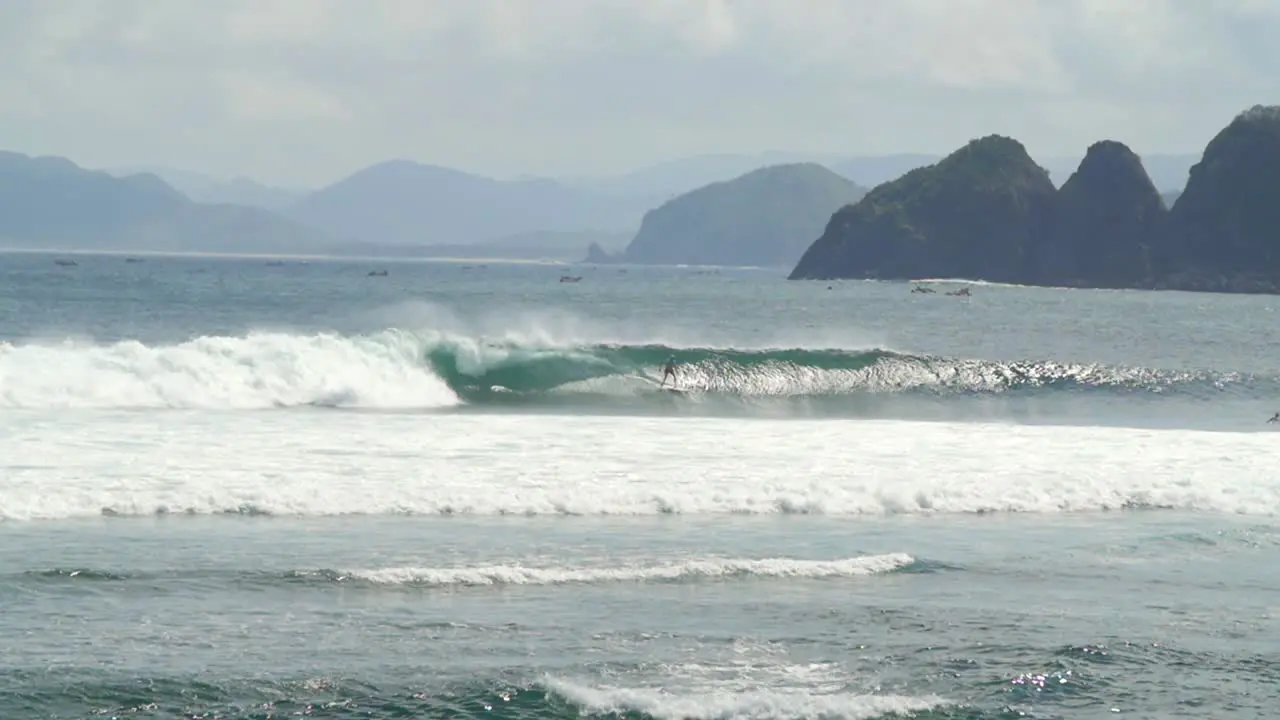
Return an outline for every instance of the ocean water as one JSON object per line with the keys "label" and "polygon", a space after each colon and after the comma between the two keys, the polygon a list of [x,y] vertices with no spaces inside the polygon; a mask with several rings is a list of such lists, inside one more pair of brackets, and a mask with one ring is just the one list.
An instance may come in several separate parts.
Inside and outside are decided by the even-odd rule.
{"label": "ocean water", "polygon": [[[640,719],[1270,717],[1280,705],[1280,425],[1265,422],[1280,406],[1280,298],[1027,288],[971,284],[972,297],[913,294],[908,283],[794,283],[766,270],[78,255],[69,267],[44,254],[0,254],[0,718],[615,718]],[[659,365],[675,355],[682,394],[658,389]]]}

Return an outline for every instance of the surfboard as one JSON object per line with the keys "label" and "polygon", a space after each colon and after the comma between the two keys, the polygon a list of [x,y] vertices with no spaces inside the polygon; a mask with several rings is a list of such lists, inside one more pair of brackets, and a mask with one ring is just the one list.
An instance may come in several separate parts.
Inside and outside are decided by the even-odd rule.
{"label": "surfboard", "polygon": [[686,390],[678,388],[674,386],[666,386],[662,385],[660,380],[643,373],[639,373],[637,376],[650,382],[657,386],[655,389],[678,394],[687,394]]}

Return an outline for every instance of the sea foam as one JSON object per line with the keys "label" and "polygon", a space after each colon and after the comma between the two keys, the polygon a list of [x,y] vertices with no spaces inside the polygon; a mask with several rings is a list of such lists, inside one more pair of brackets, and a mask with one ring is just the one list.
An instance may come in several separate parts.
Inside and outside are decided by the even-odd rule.
{"label": "sea foam", "polygon": [[864,420],[837,421],[428,414],[308,413],[147,413],[108,411],[70,414],[26,411],[6,418],[10,430],[0,434],[0,518],[21,519],[169,514],[509,516],[714,515],[868,515],[1015,512],[1048,513],[1161,508],[1264,515],[1280,513],[1280,480],[1272,434]]}

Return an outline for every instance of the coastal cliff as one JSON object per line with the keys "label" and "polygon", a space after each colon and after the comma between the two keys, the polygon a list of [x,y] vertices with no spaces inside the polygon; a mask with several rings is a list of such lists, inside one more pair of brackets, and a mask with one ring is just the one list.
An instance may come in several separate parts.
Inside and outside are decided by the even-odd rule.
{"label": "coastal cliff", "polygon": [[1280,107],[1257,106],[1239,115],[1210,141],[1200,162],[1192,167],[1186,188],[1173,207],[1157,258],[1161,271],[1160,286],[1202,290],[1257,292],[1280,292]]}
{"label": "coastal cliff", "polygon": [[1120,142],[1102,141],[1091,146],[1075,173],[1057,191],[1017,141],[995,135],[973,141],[932,166],[917,169],[872,190],[861,202],[837,211],[791,273],[791,279],[950,277],[1025,284],[1088,287],[1180,289],[1280,293],[1280,108],[1258,106],[1239,115],[1209,143],[1172,209],[1168,209],[1137,155]]}
{"label": "coastal cliff", "polygon": [[1034,240],[1052,207],[1055,189],[1046,170],[1035,164],[1021,144],[1007,137],[993,135],[973,141],[932,166],[917,169],[872,190],[860,202],[843,208],[832,216],[823,234],[803,255],[790,277],[820,279],[848,277],[895,279],[918,277],[959,277],[1018,283],[1036,262]]}
{"label": "coastal cliff", "polygon": [[1042,253],[1042,264],[1035,272],[1035,282],[1051,285],[1120,287],[1146,281],[1152,276],[1151,251],[1168,216],[1164,201],[1144,169],[1140,158],[1125,145],[1114,141],[1102,141],[1092,145],[1076,171],[1058,191],[1051,226],[1039,235],[1048,246]]}

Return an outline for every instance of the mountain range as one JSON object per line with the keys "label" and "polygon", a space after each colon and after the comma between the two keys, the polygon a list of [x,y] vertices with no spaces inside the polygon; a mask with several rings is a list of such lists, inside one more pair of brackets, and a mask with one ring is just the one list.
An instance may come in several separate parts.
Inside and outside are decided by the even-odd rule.
{"label": "mountain range", "polygon": [[[711,183],[726,181],[763,167],[799,163],[817,163],[864,187],[871,187],[896,178],[912,169],[936,163],[942,155],[914,153],[855,156],[827,153],[771,151],[762,153],[710,154],[682,158],[612,176],[545,178],[590,195],[648,199],[654,205]],[[155,175],[196,202],[240,204],[278,210],[291,206],[309,194],[312,190],[273,187],[245,177],[226,179],[167,167],[138,166],[109,169],[110,173],[120,177],[143,173]],[[1153,182],[1163,192],[1179,192],[1185,184],[1189,168],[1200,158],[1193,154],[1156,154],[1144,155],[1144,163]],[[1052,156],[1040,161],[1056,184],[1064,183],[1082,158],[1071,156]],[[383,164],[397,164],[409,161],[399,160]],[[367,172],[379,166],[375,165],[359,172]],[[459,173],[472,178],[481,176]],[[530,182],[527,177],[517,182]]]}
{"label": "mountain range", "polygon": [[[814,233],[815,207],[828,205],[824,192],[852,200],[869,188],[936,161],[934,155],[914,154],[857,157],[783,152],[690,157],[611,177],[498,179],[401,159],[378,163],[319,189],[277,188],[246,178],[226,180],[164,167],[91,170],[57,157],[35,157],[0,152],[0,244],[10,247],[396,255],[468,254],[473,256],[577,259],[592,242],[609,255],[634,245],[629,262],[661,262],[652,251],[655,226],[667,233],[720,233],[699,251],[695,239],[686,241],[687,256],[748,265],[765,260],[790,264],[793,250],[760,253],[772,241],[768,231],[738,246],[724,244],[725,233],[749,234],[763,219],[738,227],[726,222],[728,206],[768,207],[776,192],[766,183],[733,183],[763,168],[808,167],[808,182],[822,175],[812,170],[820,166],[829,175],[803,192],[794,190],[774,225],[791,228],[775,241],[791,248],[795,233]],[[1194,156],[1159,156],[1154,163],[1168,168],[1166,187],[1176,192]],[[800,202],[807,192],[814,192],[813,203]]]}
{"label": "mountain range", "polygon": [[270,186],[247,177],[223,179],[199,173],[158,166],[136,166],[136,167],[108,169],[109,173],[118,177],[146,174],[154,175],[195,202],[210,204],[234,204],[276,211],[289,207],[308,194],[308,190]]}
{"label": "mountain range", "polygon": [[85,169],[62,157],[32,157],[12,152],[0,152],[0,245],[11,247],[73,249],[139,249],[173,251],[278,252],[321,245],[327,241],[325,234],[256,206],[196,203],[151,173],[144,173],[118,177],[104,172]]}

